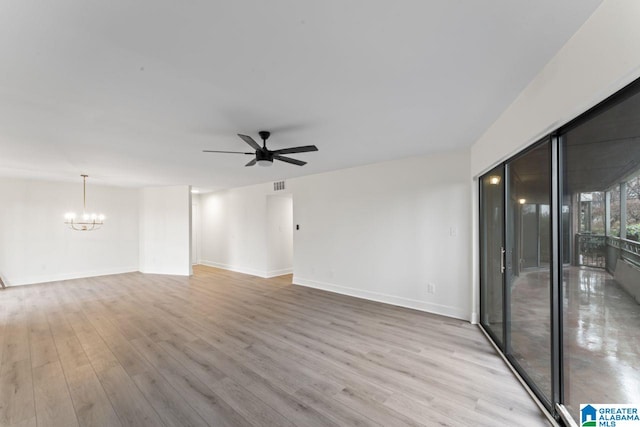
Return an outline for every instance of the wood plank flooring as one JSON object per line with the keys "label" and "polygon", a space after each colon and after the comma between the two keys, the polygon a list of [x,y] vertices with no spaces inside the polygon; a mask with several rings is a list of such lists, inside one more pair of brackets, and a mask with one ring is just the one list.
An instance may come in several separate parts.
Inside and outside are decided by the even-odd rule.
{"label": "wood plank flooring", "polygon": [[10,288],[0,291],[0,426],[309,426],[545,426],[549,424],[477,328],[465,322],[292,285],[290,275],[268,280],[198,265],[191,278],[134,273]]}

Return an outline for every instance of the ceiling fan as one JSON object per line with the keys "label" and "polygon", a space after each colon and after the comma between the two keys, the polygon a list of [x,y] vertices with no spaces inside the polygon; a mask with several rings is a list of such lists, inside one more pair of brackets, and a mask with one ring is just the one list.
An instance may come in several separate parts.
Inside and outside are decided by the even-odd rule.
{"label": "ceiling fan", "polygon": [[296,165],[301,166],[305,165],[307,162],[302,161],[288,157],[283,156],[283,154],[288,154],[318,151],[318,149],[315,145],[311,145],[287,148],[275,150],[269,150],[266,146],[266,142],[270,135],[269,131],[260,131],[259,134],[263,142],[262,147],[251,137],[246,135],[238,134],[239,137],[255,150],[255,152],[217,151],[219,150],[203,150],[203,152],[216,153],[229,153],[251,155],[256,157],[249,162],[244,166],[254,166],[256,163],[261,166],[271,166],[274,159]]}

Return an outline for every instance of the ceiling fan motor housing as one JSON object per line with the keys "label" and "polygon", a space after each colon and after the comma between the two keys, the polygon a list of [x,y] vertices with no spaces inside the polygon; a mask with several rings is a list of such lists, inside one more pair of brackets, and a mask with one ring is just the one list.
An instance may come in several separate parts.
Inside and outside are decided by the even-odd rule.
{"label": "ceiling fan motor housing", "polygon": [[273,154],[270,152],[266,150],[256,150],[256,160],[259,161],[273,161]]}

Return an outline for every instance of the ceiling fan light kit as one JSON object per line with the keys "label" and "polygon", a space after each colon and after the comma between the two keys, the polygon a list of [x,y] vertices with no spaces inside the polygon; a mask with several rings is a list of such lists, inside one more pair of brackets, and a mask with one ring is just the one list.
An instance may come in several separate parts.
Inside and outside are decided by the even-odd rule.
{"label": "ceiling fan light kit", "polygon": [[[273,156],[268,156],[270,155],[266,152],[262,150],[257,150],[255,154],[256,156],[256,162],[258,166],[267,167],[272,166],[273,162]],[[248,164],[245,166],[253,166],[253,164]]]}
{"label": "ceiling fan light kit", "polygon": [[229,151],[207,150],[203,150],[203,152],[216,153],[228,153],[250,155],[256,156],[244,166],[248,167],[257,164],[260,166],[267,167],[272,165],[274,159],[299,166],[303,166],[307,163],[290,157],[283,156],[282,154],[291,154],[318,151],[318,148],[314,145],[300,146],[287,148],[276,150],[269,150],[266,146],[266,141],[270,136],[270,132],[266,131],[260,131],[259,135],[263,142],[262,147],[251,137],[246,135],[240,134],[237,135],[246,142],[249,146],[255,150],[254,152],[239,152]]}

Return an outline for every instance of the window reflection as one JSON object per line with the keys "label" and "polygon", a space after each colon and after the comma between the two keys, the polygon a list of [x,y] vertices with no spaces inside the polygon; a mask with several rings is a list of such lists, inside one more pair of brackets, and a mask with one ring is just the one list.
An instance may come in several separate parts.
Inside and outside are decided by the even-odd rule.
{"label": "window reflection", "polygon": [[510,292],[510,337],[509,354],[541,394],[541,399],[551,400],[551,316],[550,293],[551,276],[550,265],[551,254],[550,241],[551,232],[550,215],[550,142],[544,142],[508,164],[509,176],[507,243],[509,258],[507,279]]}
{"label": "window reflection", "polygon": [[634,285],[640,282],[640,257],[634,253],[640,246],[637,242],[640,232],[640,96],[634,95],[577,125],[562,135],[563,163],[563,205],[569,206],[569,220],[561,223],[563,238],[574,256],[567,257],[563,266],[564,294],[563,333],[564,376],[563,380],[565,404],[575,419],[579,419],[579,404],[593,402],[627,403],[637,402],[640,395],[640,372],[636,368],[640,363],[640,295],[634,294]]}

